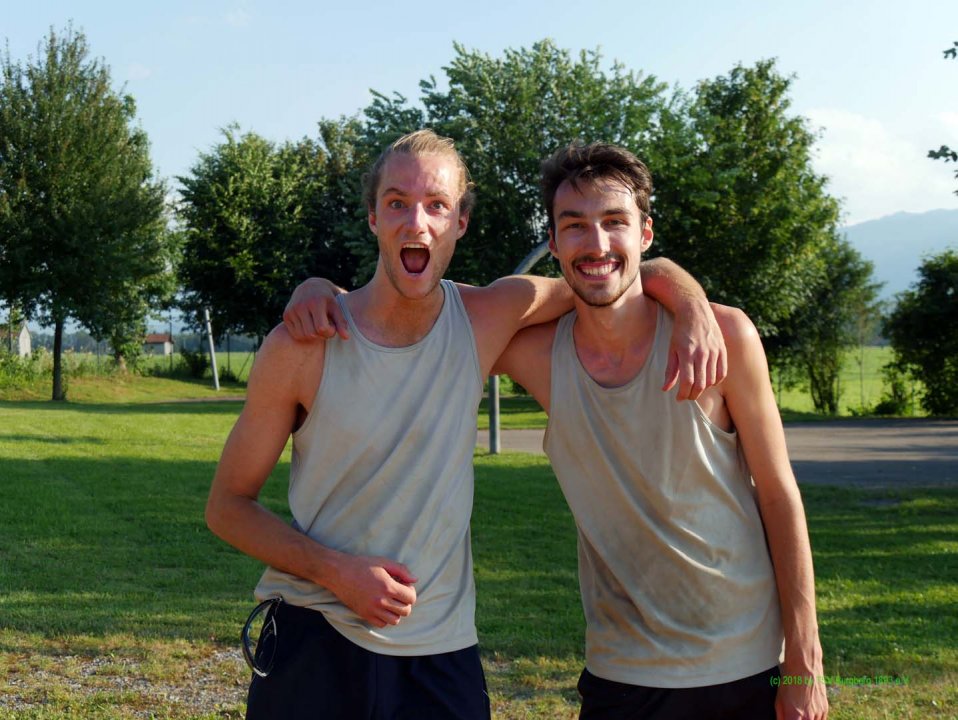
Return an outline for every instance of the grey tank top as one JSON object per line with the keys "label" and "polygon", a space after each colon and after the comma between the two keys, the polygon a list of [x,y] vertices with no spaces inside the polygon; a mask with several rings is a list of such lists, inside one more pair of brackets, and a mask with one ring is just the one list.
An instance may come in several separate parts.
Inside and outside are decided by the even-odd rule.
{"label": "grey tank top", "polygon": [[784,641],[776,585],[752,482],[735,434],[714,426],[696,402],[676,402],[675,393],[660,390],[667,361],[672,318],[659,307],[653,347],[643,368],[627,385],[603,388],[590,377],[576,355],[572,331],[577,316],[574,311],[560,319],[553,344],[550,411],[544,446],[577,524],[580,590],[586,619],[586,662],[593,675],[619,682],[663,688],[706,686],[744,678],[775,666],[780,661]]}
{"label": "grey tank top", "polygon": [[381,556],[404,563],[417,578],[417,600],[410,615],[395,626],[379,629],[369,626],[325,588],[293,575],[268,567],[255,590],[258,599],[281,596],[289,603],[321,611],[334,628],[360,647],[383,654],[410,656],[449,652],[476,644],[474,583],[469,528],[474,482],[472,461],[476,440],[476,422],[483,381],[471,325],[455,284],[443,280],[444,304],[434,325],[423,339],[411,346],[396,348],[379,346],[364,338],[343,303],[352,339],[327,339],[323,376],[307,420],[293,436],[289,497],[293,526],[325,546],[348,553]]}

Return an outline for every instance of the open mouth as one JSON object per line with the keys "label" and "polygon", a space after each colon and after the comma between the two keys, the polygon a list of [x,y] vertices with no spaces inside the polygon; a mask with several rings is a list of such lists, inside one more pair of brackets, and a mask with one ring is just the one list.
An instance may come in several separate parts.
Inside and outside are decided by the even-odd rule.
{"label": "open mouth", "polygon": [[400,253],[400,258],[405,271],[411,274],[419,274],[423,272],[428,265],[430,257],[430,252],[427,246],[419,243],[412,243],[402,247]]}

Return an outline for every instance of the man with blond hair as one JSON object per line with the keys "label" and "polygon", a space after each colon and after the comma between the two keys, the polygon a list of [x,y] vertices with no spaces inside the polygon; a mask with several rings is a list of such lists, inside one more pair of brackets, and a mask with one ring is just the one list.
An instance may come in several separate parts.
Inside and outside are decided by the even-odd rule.
{"label": "man with blond hair", "polygon": [[[402,137],[385,150],[364,180],[369,226],[378,239],[379,257],[374,277],[357,291],[336,298],[336,315],[350,339],[327,337],[311,343],[297,342],[284,325],[277,326],[263,343],[250,377],[246,403],[228,439],[214,477],[206,512],[209,527],[226,541],[268,565],[255,593],[261,601],[271,601],[266,623],[270,634],[258,646],[248,701],[248,718],[489,718],[489,709],[474,623],[475,596],[469,530],[473,491],[472,457],[476,438],[476,416],[485,378],[512,337],[523,327],[555,318],[571,307],[571,294],[563,281],[531,277],[507,277],[481,289],[442,279],[457,243],[466,231],[473,197],[467,171],[451,141],[426,130]],[[294,521],[289,526],[258,503],[259,493],[291,434],[294,440],[288,500]],[[704,328],[703,299],[675,292],[669,278],[652,279]],[[690,364],[715,369],[715,355],[699,354]],[[701,381],[682,379],[692,389]]]}

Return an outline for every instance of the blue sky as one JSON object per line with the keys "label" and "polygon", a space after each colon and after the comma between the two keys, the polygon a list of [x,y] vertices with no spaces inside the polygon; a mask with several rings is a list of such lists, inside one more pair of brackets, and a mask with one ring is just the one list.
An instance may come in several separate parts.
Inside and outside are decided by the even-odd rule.
{"label": "blue sky", "polygon": [[441,72],[453,56],[453,42],[493,55],[549,37],[568,50],[600,49],[604,58],[689,89],[698,80],[725,73],[735,65],[775,56],[783,73],[795,74],[792,109],[823,129],[815,160],[817,169],[831,178],[830,191],[844,200],[846,222],[855,223],[896,212],[958,207],[956,184],[949,166],[926,159],[927,150],[946,142],[958,146],[958,61],[942,59],[942,51],[958,39],[958,1],[819,0],[783,3],[772,0],[727,0],[723,3],[614,1],[585,3],[493,0],[480,3],[403,4],[376,0],[358,3],[242,0],[169,1],[162,3],[3,0],[0,31],[15,59],[25,59],[51,27],[62,28],[69,20],[86,33],[94,55],[105,59],[117,84],[136,97],[140,121],[150,137],[155,165],[164,178],[186,173],[198,154],[217,142],[219,129],[232,122],[277,141],[314,135],[317,119],[355,114],[369,103],[369,89],[418,97],[418,80]]}

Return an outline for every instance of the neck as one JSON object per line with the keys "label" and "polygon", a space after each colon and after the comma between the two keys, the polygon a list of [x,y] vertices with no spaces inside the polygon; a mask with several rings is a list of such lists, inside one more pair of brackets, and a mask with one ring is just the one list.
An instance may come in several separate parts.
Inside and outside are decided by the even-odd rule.
{"label": "neck", "polygon": [[439,284],[423,298],[408,298],[398,293],[380,268],[368,284],[346,296],[346,302],[354,321],[364,336],[372,342],[389,347],[401,347],[411,345],[422,339],[434,325],[442,309],[444,301],[444,292]]}
{"label": "neck", "polygon": [[601,385],[612,387],[626,384],[641,370],[651,349],[657,320],[657,303],[640,290],[636,293],[628,293],[611,305],[600,307],[590,306],[577,297],[575,301],[577,316],[573,331],[576,352],[583,366],[593,379]]}

